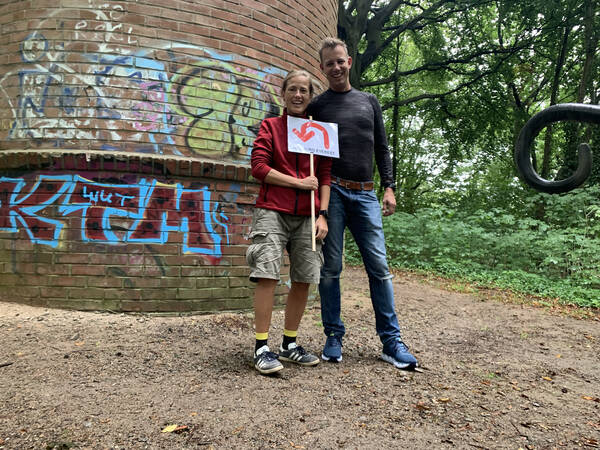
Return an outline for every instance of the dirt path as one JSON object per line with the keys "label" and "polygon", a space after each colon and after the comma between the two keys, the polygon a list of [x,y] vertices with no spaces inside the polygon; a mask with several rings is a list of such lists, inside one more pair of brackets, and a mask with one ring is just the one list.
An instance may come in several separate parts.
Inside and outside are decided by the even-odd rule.
{"label": "dirt path", "polygon": [[[0,303],[0,449],[55,449],[78,448],[100,449],[285,448],[339,448],[362,449],[407,448],[491,448],[495,449],[598,448],[600,444],[600,325],[597,318],[580,320],[551,313],[539,308],[483,300],[477,296],[447,292],[419,279],[395,277],[397,304],[405,339],[423,365],[423,373],[404,373],[377,359],[380,349],[363,271],[347,268],[343,310],[349,333],[344,341],[344,362],[338,365],[323,363],[314,368],[286,367],[279,377],[258,376],[250,363],[253,335],[250,314],[226,314],[186,317],[157,317],[60,311]],[[318,352],[323,341],[319,309],[315,306],[306,312],[301,329],[301,345]],[[283,319],[281,311],[274,314],[271,347],[279,344]],[[171,423],[186,427],[178,432],[160,432]]]}

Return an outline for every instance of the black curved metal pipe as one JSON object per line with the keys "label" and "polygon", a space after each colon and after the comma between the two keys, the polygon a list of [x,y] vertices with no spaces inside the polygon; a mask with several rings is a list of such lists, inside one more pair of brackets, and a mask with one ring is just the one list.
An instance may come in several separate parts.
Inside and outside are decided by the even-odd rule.
{"label": "black curved metal pipe", "polygon": [[570,191],[584,183],[591,173],[592,165],[592,154],[588,144],[580,144],[578,151],[578,166],[576,170],[570,177],[559,181],[549,181],[542,178],[538,175],[532,165],[530,151],[535,138],[543,128],[552,123],[562,121],[573,121],[600,124],[600,106],[575,103],[565,103],[549,107],[531,117],[522,129],[516,142],[514,156],[517,167],[525,182],[536,190],[548,193],[561,193]]}

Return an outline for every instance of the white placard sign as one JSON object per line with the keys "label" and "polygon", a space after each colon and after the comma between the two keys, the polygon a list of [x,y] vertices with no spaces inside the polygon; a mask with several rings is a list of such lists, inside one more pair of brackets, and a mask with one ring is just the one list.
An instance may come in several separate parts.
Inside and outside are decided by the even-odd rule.
{"label": "white placard sign", "polygon": [[339,158],[338,127],[336,123],[321,122],[297,117],[287,116],[288,140],[288,150],[292,152],[320,155],[330,157]]}

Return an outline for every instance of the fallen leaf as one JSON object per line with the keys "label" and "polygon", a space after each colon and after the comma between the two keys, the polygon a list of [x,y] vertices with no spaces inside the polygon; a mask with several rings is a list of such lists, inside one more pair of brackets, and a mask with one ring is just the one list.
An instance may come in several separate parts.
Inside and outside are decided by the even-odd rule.
{"label": "fallen leaf", "polygon": [[600,398],[596,397],[588,396],[582,396],[583,399],[597,402],[600,402]]}
{"label": "fallen leaf", "polygon": [[192,412],[191,414],[190,412],[190,416],[196,416],[199,414],[196,412]]}
{"label": "fallen leaf", "polygon": [[82,346],[86,343],[83,341],[78,341],[73,345],[78,346]]}
{"label": "fallen leaf", "polygon": [[556,358],[560,358],[563,356],[561,354],[557,354],[556,357]]}
{"label": "fallen leaf", "polygon": [[586,444],[588,446],[595,447],[595,448],[599,446],[599,444],[598,440],[590,438],[585,438]]}
{"label": "fallen leaf", "polygon": [[169,425],[162,429],[161,433],[170,433],[176,430],[178,426],[177,424],[172,424],[174,425]]}
{"label": "fallen leaf", "polygon": [[548,381],[552,381],[552,378],[545,376],[541,378],[545,380]]}
{"label": "fallen leaf", "polygon": [[449,398],[443,397],[445,398],[438,398],[438,401],[442,402],[446,403],[444,402],[449,402],[450,400],[450,398]]}

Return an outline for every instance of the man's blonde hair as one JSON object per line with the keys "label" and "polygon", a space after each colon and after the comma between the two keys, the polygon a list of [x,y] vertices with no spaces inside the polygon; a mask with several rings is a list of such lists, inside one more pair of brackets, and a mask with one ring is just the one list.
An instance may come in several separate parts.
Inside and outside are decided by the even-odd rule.
{"label": "man's blonde hair", "polygon": [[323,55],[323,50],[328,49],[332,49],[338,46],[342,46],[347,54],[348,54],[348,49],[346,43],[340,39],[332,37],[327,37],[322,41],[320,50],[319,51],[319,55],[321,63],[323,60],[322,53]]}

